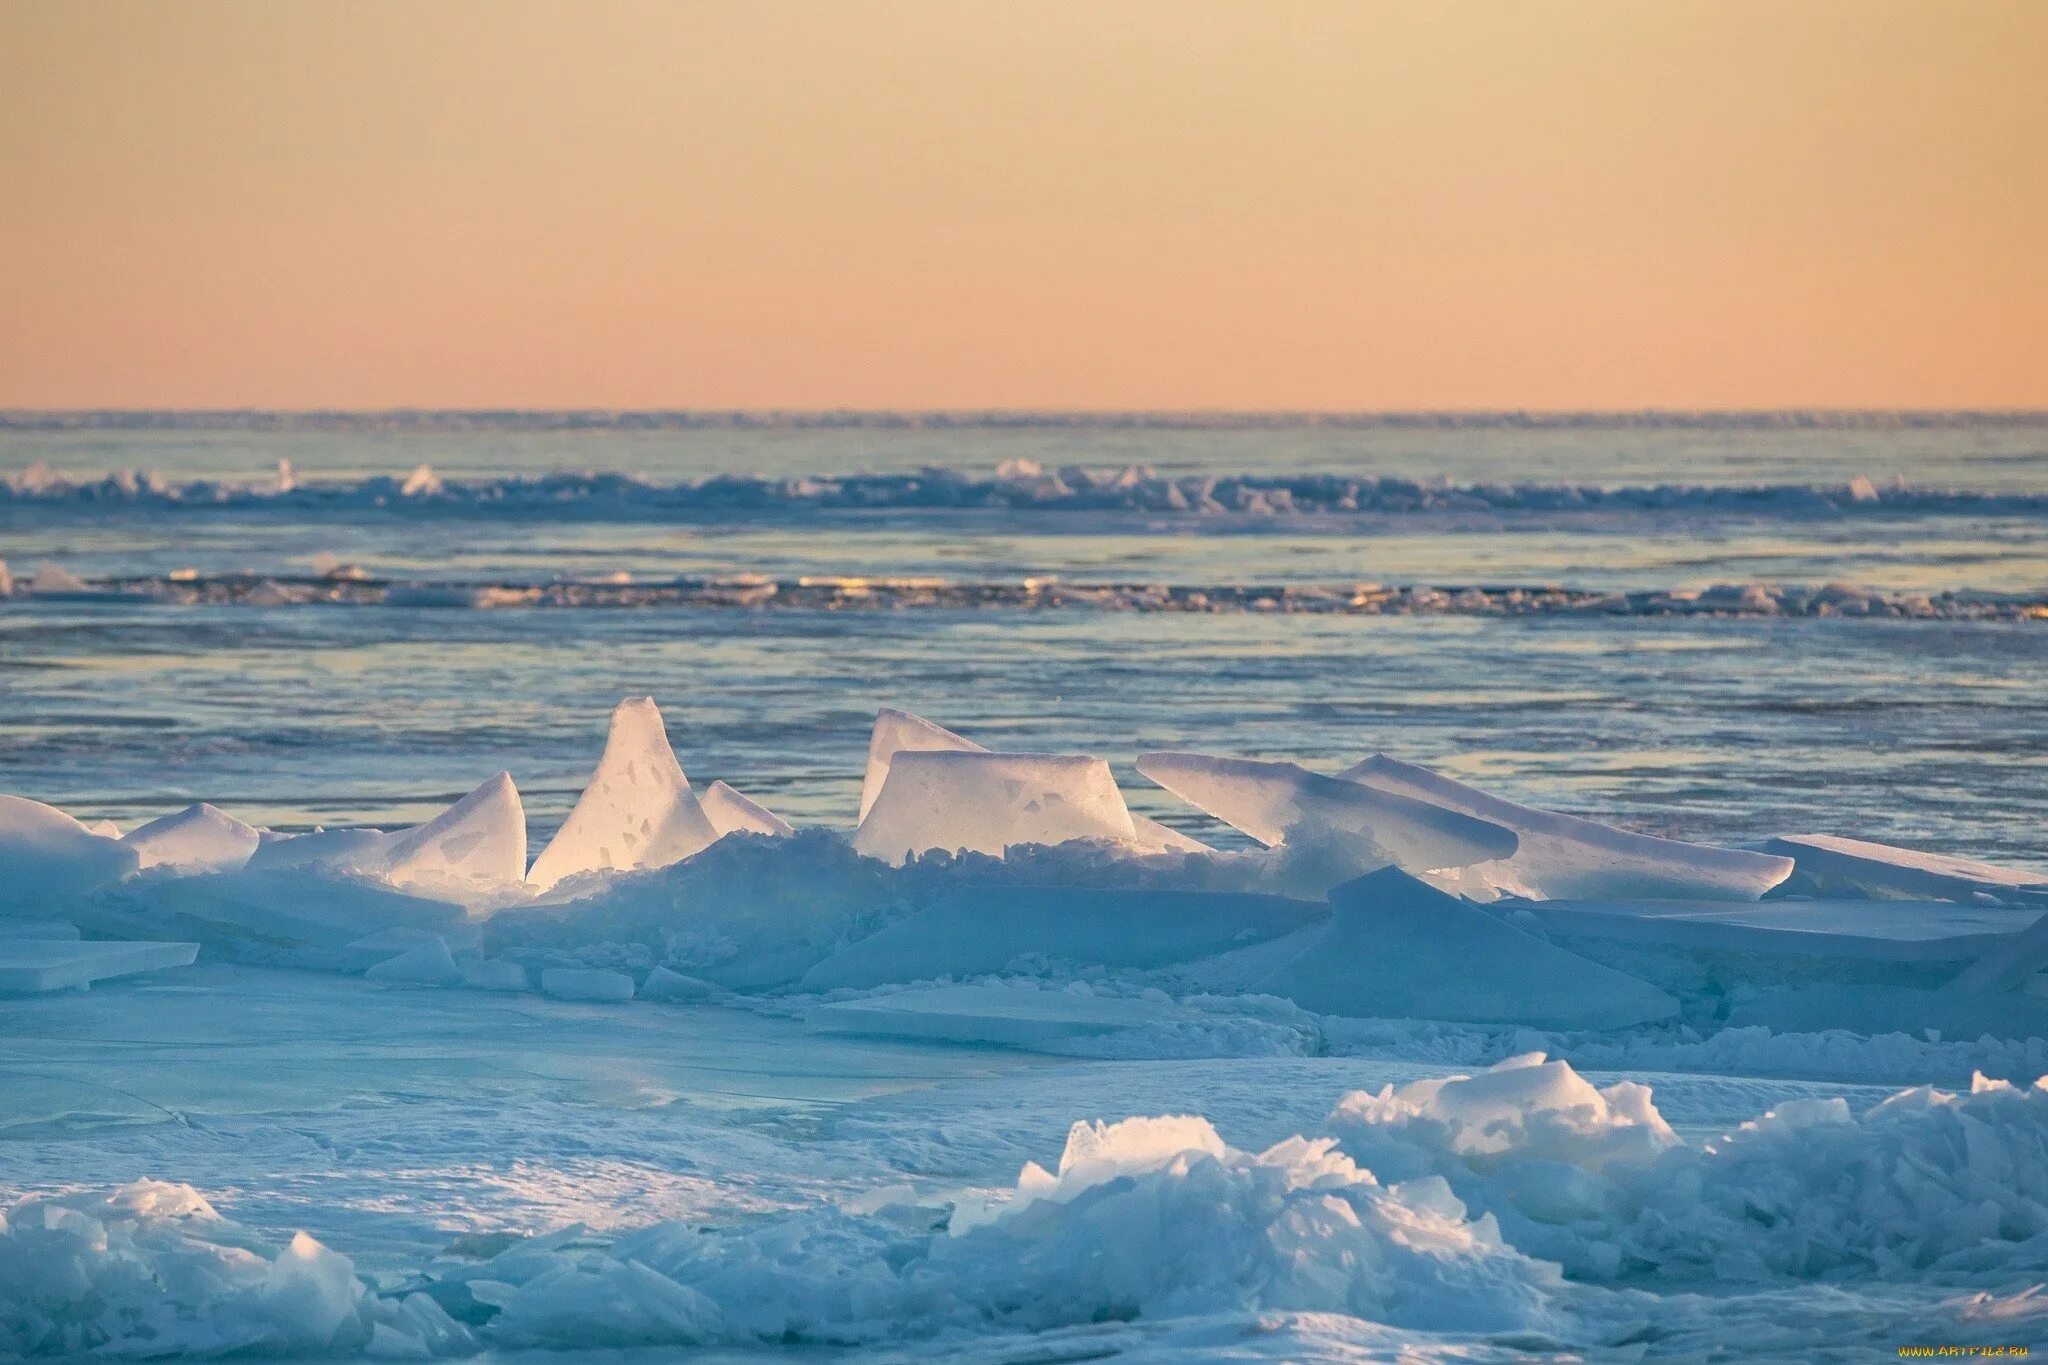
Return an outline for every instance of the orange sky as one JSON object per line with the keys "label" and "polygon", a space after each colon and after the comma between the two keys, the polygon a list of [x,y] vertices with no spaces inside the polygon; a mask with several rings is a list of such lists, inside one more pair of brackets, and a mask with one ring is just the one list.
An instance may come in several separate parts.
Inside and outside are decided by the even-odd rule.
{"label": "orange sky", "polygon": [[1237,408],[2048,406],[2048,2],[1852,0],[1375,3],[1371,0],[541,3],[530,0],[8,1],[0,6],[0,406],[517,406]]}

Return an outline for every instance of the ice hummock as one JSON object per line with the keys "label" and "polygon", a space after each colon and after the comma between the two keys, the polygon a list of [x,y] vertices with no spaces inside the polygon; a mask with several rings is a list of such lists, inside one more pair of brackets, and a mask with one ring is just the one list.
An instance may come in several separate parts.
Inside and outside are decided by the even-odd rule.
{"label": "ice hummock", "polygon": [[1378,753],[1339,773],[1340,778],[1386,793],[1433,804],[1511,829],[1519,841],[1509,853],[1434,880],[1446,888],[1478,900],[1507,895],[1539,900],[1649,898],[1754,900],[1784,880],[1793,867],[1790,858],[1663,839],[1511,802],[1415,765]]}
{"label": "ice hummock", "polygon": [[1824,894],[1839,895],[1846,891],[1856,894],[1905,899],[1928,897],[1966,900],[1979,895],[2039,902],[2048,909],[2048,875],[1950,856],[1897,847],[1876,842],[1822,834],[1784,834],[1763,843],[1762,851],[1792,858],[1798,879]]}
{"label": "ice hummock", "polygon": [[1327,905],[1262,894],[1140,888],[1093,888],[1045,884],[1041,886],[978,886],[958,892],[849,946],[812,968],[803,978],[804,989],[821,991],[996,972],[1025,956],[1111,966],[1149,968],[1184,962],[1278,938],[1326,918]]}
{"label": "ice hummock", "polygon": [[502,886],[523,883],[526,871],[526,825],[520,798],[509,773],[501,772],[475,789],[434,819],[408,830],[398,831],[376,850],[364,869],[399,887]]}
{"label": "ice hummock", "polygon": [[23,797],[0,794],[0,911],[17,906],[30,910],[40,909],[135,873],[141,864],[136,851],[122,842],[91,831],[69,815],[53,807]]}
{"label": "ice hummock", "polygon": [[[885,783],[894,756],[907,752],[988,752],[986,747],[911,713],[891,707],[879,708],[871,736],[861,796],[860,816],[864,820]],[[1144,852],[1213,852],[1207,845],[1146,816],[1130,813],[1136,843]]]}
{"label": "ice hummock", "polygon": [[693,855],[720,835],[708,819],[670,745],[659,709],[651,697],[623,700],[613,712],[605,748],[595,772],[558,832],[534,861],[526,879],[545,890],[565,878],[587,872],[662,867]]}
{"label": "ice hummock", "polygon": [[192,1187],[145,1179],[110,1191],[28,1199],[0,1211],[0,1357],[78,1356],[346,1355],[360,1353],[419,1357],[470,1353],[476,1346],[471,1334],[422,1293],[380,1298],[358,1277],[350,1260],[301,1232],[279,1248],[223,1217]]}
{"label": "ice hummock", "polygon": [[1304,951],[1255,985],[1259,991],[1281,996],[1310,1011],[1339,1016],[1445,1020],[1478,1024],[1515,1024],[1554,1029],[1610,1029],[1668,1018],[1678,1013],[1678,1001],[1649,983],[1571,953],[1392,867],[1332,889],[1333,916],[1327,928],[1307,941]]}
{"label": "ice hummock", "polygon": [[1328,864],[1325,885],[1390,864],[1417,873],[1507,857],[1516,849],[1516,834],[1497,823],[1397,793],[1388,793],[1312,772],[1296,764],[1173,752],[1152,752],[1139,756],[1137,770],[1166,789],[1267,845],[1286,844],[1290,850]]}
{"label": "ice hummock", "polygon": [[794,834],[794,826],[721,780],[711,783],[700,800],[704,814],[720,837],[730,833],[743,832],[779,837]]}
{"label": "ice hummock", "polygon": [[853,838],[859,853],[897,864],[928,850],[970,851],[999,855],[1012,844],[1054,845],[1081,838],[1131,843],[1134,833],[1130,817],[1105,761],[1084,755],[998,753],[969,751],[919,751],[894,754],[881,790]]}
{"label": "ice hummock", "polygon": [[152,820],[128,832],[121,841],[137,853],[142,869],[161,866],[184,872],[216,872],[237,870],[248,862],[262,840],[259,830],[208,803],[198,803],[178,812]]}

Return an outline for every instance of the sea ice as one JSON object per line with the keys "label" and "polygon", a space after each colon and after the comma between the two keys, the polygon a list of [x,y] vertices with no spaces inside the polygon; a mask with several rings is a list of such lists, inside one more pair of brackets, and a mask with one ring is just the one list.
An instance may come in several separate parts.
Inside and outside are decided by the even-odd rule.
{"label": "sea ice", "polygon": [[76,820],[57,809],[23,797],[0,795],[0,909],[15,906],[38,910],[134,873],[141,863],[136,852],[119,841],[94,834]]}
{"label": "sea ice", "polygon": [[1514,832],[1490,821],[1425,801],[1314,773],[1296,764],[1217,757],[1190,753],[1156,752],[1141,755],[1136,765],[1142,774],[1193,804],[1267,845],[1285,844],[1292,853],[1318,862],[1323,886],[1390,864],[1417,873],[1506,857],[1516,849]]}
{"label": "sea ice", "polygon": [[0,938],[0,996],[36,994],[87,986],[95,981],[189,965],[195,960],[199,945],[192,943],[135,941],[101,942],[71,940]]}
{"label": "sea ice", "polygon": [[710,999],[726,993],[722,988],[702,979],[674,971],[662,966],[655,966],[637,992],[642,999],[675,1003],[695,1002]]}
{"label": "sea ice", "polygon": [[546,994],[562,1000],[610,1003],[623,1003],[631,1001],[635,995],[632,978],[623,973],[604,969],[578,968],[546,968],[541,973],[541,990]]}
{"label": "sea ice", "polygon": [[30,592],[37,595],[62,595],[87,594],[93,591],[89,584],[74,573],[50,561],[42,561],[28,584]]}
{"label": "sea ice", "polygon": [[137,853],[142,869],[161,866],[187,873],[233,871],[247,864],[261,841],[259,830],[209,804],[200,803],[143,824],[121,837],[123,842]]}
{"label": "sea ice", "polygon": [[878,1035],[1033,1049],[1073,1039],[1115,1033],[1126,1029],[1178,1020],[1183,1013],[1169,1001],[1109,996],[1008,984],[969,984],[918,989],[816,1006],[805,1017],[806,1026],[816,1032]]}
{"label": "sea ice", "polygon": [[1858,895],[1909,899],[1926,897],[1967,900],[1980,893],[2003,899],[2030,899],[2048,905],[2048,875],[1845,837],[1816,834],[1788,834],[1775,837],[1761,846],[1764,851],[1793,858],[1800,878],[1824,894],[1838,895],[1846,891]]}
{"label": "sea ice", "polygon": [[385,961],[370,967],[364,975],[372,981],[453,987],[462,983],[462,975],[445,941],[437,936]]}
{"label": "sea ice", "polygon": [[1417,766],[1376,753],[1338,775],[1345,780],[1483,819],[1514,831],[1519,843],[1505,855],[1434,880],[1444,888],[1480,901],[1506,894],[1534,899],[1661,897],[1692,899],[1754,900],[1785,879],[1793,867],[1789,858],[1657,838],[1510,802]]}
{"label": "sea ice", "polygon": [[465,959],[458,962],[463,985],[475,989],[518,992],[530,989],[527,971],[517,963],[499,959]]}
{"label": "sea ice", "polygon": [[1190,960],[1276,938],[1328,916],[1327,905],[1250,893],[1058,886],[978,886],[953,893],[928,908],[847,947],[810,970],[802,980],[807,991],[874,987],[885,983],[1000,972],[1015,959],[1033,953],[1049,959],[1110,966],[1155,967]]}
{"label": "sea ice", "polygon": [[856,851],[898,865],[911,856],[933,849],[980,852],[998,856],[1013,844],[1054,845],[1077,839],[1101,839],[1127,843],[1134,837],[1129,815],[1105,761],[1081,755],[1023,754],[964,751],[920,751],[895,754],[879,796],[854,835]]}
{"label": "sea ice", "polygon": [[[893,757],[903,752],[989,752],[986,747],[913,714],[890,707],[879,708],[871,737],[861,796],[860,817],[864,820],[887,779]],[[1136,843],[1142,852],[1214,852],[1207,845],[1145,816],[1130,813]]]}
{"label": "sea ice", "polygon": [[222,946],[260,950],[341,949],[370,934],[389,929],[427,930],[442,936],[464,930],[468,914],[459,904],[403,892],[372,882],[286,868],[135,880],[97,895],[77,912],[88,926],[131,935],[171,931]]}
{"label": "sea ice", "polygon": [[427,823],[396,833],[371,870],[395,886],[428,888],[501,887],[525,881],[526,826],[520,799],[509,773],[500,772]]}
{"label": "sea ice", "polygon": [[535,860],[527,879],[542,890],[578,873],[666,866],[695,854],[720,835],[706,817],[670,745],[660,713],[651,696],[622,701],[613,713],[605,749],[596,770],[561,828]]}
{"label": "sea ice", "polygon": [[749,832],[775,837],[785,836],[794,832],[794,827],[723,781],[714,781],[707,789],[701,799],[702,810],[719,837],[737,832]]}
{"label": "sea ice", "polygon": [[1552,935],[1661,944],[1680,948],[1775,956],[1819,957],[1901,962],[1972,962],[2006,944],[2042,917],[2038,909],[1935,901],[1771,901],[1756,903],[1640,899],[1532,902],[1525,907]]}
{"label": "sea ice", "polygon": [[1748,992],[1729,1007],[1728,1029],[1763,1027],[1780,1034],[1812,1034],[1842,1031],[1874,1038],[1893,1033],[1974,1041],[2048,1039],[2048,1000],[2023,990],[1988,993],[1944,989],[1928,990],[1893,984],[1859,981],[1852,984],[1801,982],[1790,988]]}
{"label": "sea ice", "polygon": [[1333,919],[1300,955],[1257,984],[1259,991],[1282,996],[1316,1013],[1354,1017],[1407,1018],[1562,1029],[1615,1029],[1675,1015],[1678,1002],[1648,983],[1573,954],[1391,867],[1332,889]]}

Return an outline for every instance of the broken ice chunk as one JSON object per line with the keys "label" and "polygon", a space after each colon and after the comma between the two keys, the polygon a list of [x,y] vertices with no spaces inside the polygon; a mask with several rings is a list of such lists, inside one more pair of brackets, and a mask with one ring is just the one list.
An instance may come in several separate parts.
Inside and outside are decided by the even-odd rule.
{"label": "broken ice chunk", "polygon": [[[894,708],[880,707],[871,736],[860,806],[860,816],[864,821],[887,778],[893,758],[903,752],[990,752],[982,745],[913,714]],[[1149,818],[1134,813],[1130,815],[1136,845],[1143,852],[1215,852],[1209,846]]]}
{"label": "broken ice chunk", "polygon": [[1385,793],[1430,803],[1511,829],[1519,842],[1508,854],[1438,882],[1446,888],[1480,901],[1510,895],[1536,899],[1601,899],[1646,898],[1755,900],[1790,874],[1792,863],[1788,858],[1642,835],[1586,819],[1540,810],[1505,800],[1418,766],[1377,754],[1343,771],[1339,777]]}
{"label": "broken ice chunk", "polygon": [[1761,846],[1765,853],[1791,857],[1800,876],[1824,893],[1839,894],[1844,890],[1885,898],[1929,897],[1968,900],[1979,893],[2002,898],[2048,903],[2048,875],[1845,837],[1816,834],[1788,834],[1775,837]]}
{"label": "broken ice chunk", "polygon": [[701,802],[705,815],[718,836],[736,832],[749,832],[778,837],[794,833],[794,827],[766,808],[722,781],[714,781],[706,790]]}
{"label": "broken ice chunk", "polygon": [[1186,800],[1268,845],[1284,843],[1340,861],[1352,874],[1390,865],[1414,872],[1457,867],[1511,855],[1516,847],[1516,834],[1499,824],[1404,795],[1389,793],[1312,772],[1297,764],[1167,752],[1140,755],[1138,771]]}
{"label": "broken ice chunk", "polygon": [[975,851],[999,856],[1013,844],[1057,844],[1082,838],[1128,842],[1134,837],[1130,817],[1105,761],[1083,755],[1061,755],[927,751],[897,753],[876,801],[854,836],[855,851],[897,864],[928,850]]}
{"label": "broken ice chunk", "polygon": [[522,882],[525,874],[526,828],[522,805],[509,773],[500,772],[432,820],[396,835],[373,871],[395,885],[462,883],[501,885]]}
{"label": "broken ice chunk", "polygon": [[136,851],[142,868],[163,866],[186,872],[236,871],[247,863],[261,841],[257,829],[209,804],[200,803],[143,824],[122,837],[122,842]]}
{"label": "broken ice chunk", "polygon": [[546,994],[562,1000],[607,1003],[628,1003],[634,997],[634,986],[631,978],[623,973],[604,969],[586,968],[546,968],[541,975],[541,989]]}
{"label": "broken ice chunk", "polygon": [[0,939],[0,996],[37,994],[83,987],[100,980],[191,964],[199,947],[193,943],[133,941],[89,942],[42,939]]}
{"label": "broken ice chunk", "polygon": [[535,860],[527,879],[544,890],[570,875],[591,871],[660,868],[691,856],[718,838],[674,754],[659,711],[651,696],[622,701],[613,713],[605,749],[593,776],[557,834]]}
{"label": "broken ice chunk", "polygon": [[401,954],[370,967],[364,975],[371,980],[397,983],[453,986],[461,984],[462,976],[445,941],[436,936]]}
{"label": "broken ice chunk", "polygon": [[137,853],[117,840],[96,834],[59,809],[23,797],[0,795],[0,906],[35,906],[80,894],[133,873],[140,867]]}

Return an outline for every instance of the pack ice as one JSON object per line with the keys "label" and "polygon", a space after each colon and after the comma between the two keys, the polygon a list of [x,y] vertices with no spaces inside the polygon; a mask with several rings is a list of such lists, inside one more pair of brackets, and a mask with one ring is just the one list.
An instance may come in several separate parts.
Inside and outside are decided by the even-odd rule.
{"label": "pack ice", "polygon": [[1517,843],[1507,852],[1475,865],[1440,863],[1452,872],[1435,880],[1446,888],[1482,901],[1505,895],[1537,899],[1661,898],[1754,900],[1784,880],[1793,867],[1790,858],[1679,842],[1638,834],[1589,820],[1521,806],[1415,765],[1378,753],[1341,772],[1341,778],[1390,795],[1421,801],[1492,823],[1513,832]]}
{"label": "pack ice", "polygon": [[555,836],[535,860],[527,878],[541,890],[579,873],[661,867],[688,857],[715,841],[719,833],[708,820],[671,747],[660,712],[651,696],[622,701],[613,713],[605,748],[595,773]]}

